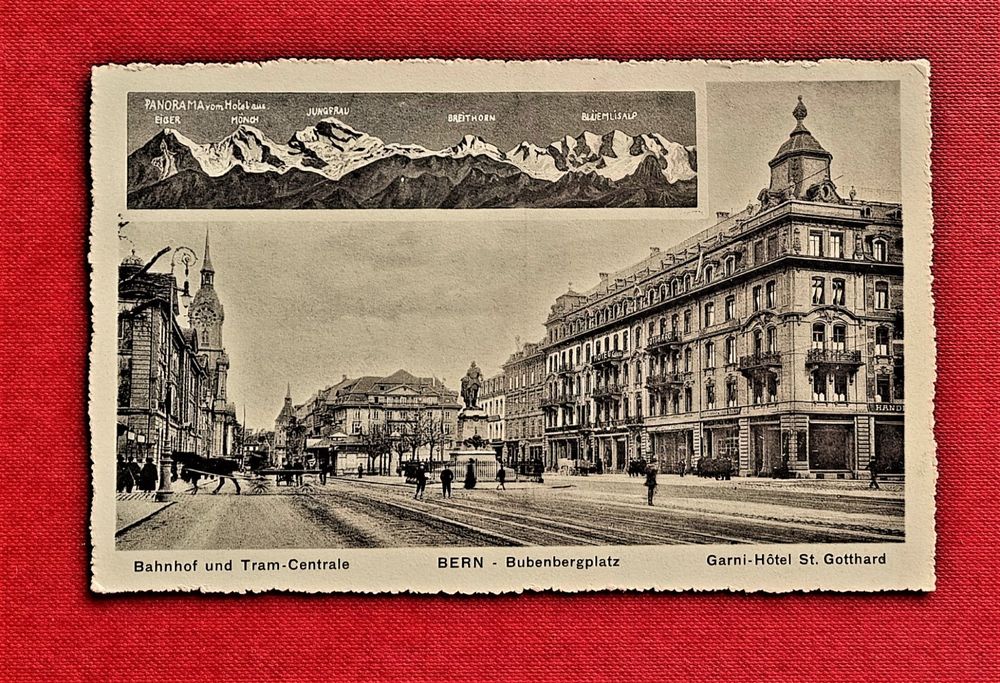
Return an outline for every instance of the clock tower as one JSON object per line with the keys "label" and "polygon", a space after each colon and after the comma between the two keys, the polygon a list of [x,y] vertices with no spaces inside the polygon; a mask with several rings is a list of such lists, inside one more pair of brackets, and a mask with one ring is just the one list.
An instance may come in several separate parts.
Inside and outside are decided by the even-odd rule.
{"label": "clock tower", "polygon": [[224,320],[224,309],[214,288],[214,277],[215,273],[210,254],[209,236],[206,231],[206,237],[200,287],[193,299],[189,309],[189,316],[191,327],[197,332],[200,349],[204,351],[216,351],[221,352],[223,348],[222,335],[222,328]]}

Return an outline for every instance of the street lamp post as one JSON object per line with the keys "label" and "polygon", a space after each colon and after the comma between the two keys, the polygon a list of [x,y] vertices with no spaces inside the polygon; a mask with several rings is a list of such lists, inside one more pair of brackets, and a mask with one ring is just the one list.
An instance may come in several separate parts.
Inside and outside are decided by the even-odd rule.
{"label": "street lamp post", "polygon": [[[170,430],[171,415],[174,407],[174,392],[171,386],[171,368],[172,330],[166,335],[167,341],[166,385],[167,397],[165,409],[165,446],[160,455],[159,470],[159,484],[155,497],[158,502],[167,502],[172,494],[171,476],[173,463],[173,447]],[[171,299],[168,319],[171,326],[176,323],[173,314],[173,297],[178,296],[179,303],[186,307],[191,298],[189,281],[190,267],[198,260],[195,253],[190,247],[180,246],[172,250],[171,259]],[[175,269],[178,263],[184,266],[184,279],[182,287],[178,287],[176,283]],[[179,374],[184,369],[179,366]]]}

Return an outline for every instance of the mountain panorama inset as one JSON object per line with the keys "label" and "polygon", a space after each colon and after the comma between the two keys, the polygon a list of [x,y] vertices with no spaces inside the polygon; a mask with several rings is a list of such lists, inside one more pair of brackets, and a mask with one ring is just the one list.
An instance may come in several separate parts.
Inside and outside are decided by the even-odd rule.
{"label": "mountain panorama inset", "polygon": [[467,135],[454,146],[435,151],[416,145],[391,143],[352,128],[333,117],[296,132],[286,144],[276,143],[255,127],[242,125],[219,142],[197,143],[172,128],[163,129],[128,157],[128,206],[132,209],[230,209],[585,208],[688,208],[697,206],[697,148],[676,143],[655,132],[632,136],[617,130],[601,135],[588,132],[562,138],[543,147],[524,141],[506,153],[478,136]]}

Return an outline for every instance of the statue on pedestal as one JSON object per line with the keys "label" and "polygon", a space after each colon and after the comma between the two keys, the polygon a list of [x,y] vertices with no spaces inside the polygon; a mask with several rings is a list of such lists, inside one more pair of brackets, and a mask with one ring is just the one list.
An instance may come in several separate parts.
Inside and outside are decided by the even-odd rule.
{"label": "statue on pedestal", "polygon": [[482,373],[473,360],[468,371],[461,381],[461,393],[466,409],[473,410],[480,409],[477,404],[478,396],[482,383]]}

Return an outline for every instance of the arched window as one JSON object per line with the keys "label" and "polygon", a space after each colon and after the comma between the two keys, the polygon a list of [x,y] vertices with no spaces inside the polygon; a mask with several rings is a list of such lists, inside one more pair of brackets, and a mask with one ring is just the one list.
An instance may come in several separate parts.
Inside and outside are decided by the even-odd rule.
{"label": "arched window", "polygon": [[814,323],[812,327],[812,349],[824,349],[826,340],[826,329],[824,323]]}
{"label": "arched window", "polygon": [[872,239],[872,253],[874,261],[883,262],[887,262],[887,244],[885,240],[880,238]]}
{"label": "arched window", "polygon": [[875,354],[881,356],[889,356],[890,333],[888,328],[884,327],[879,327],[875,329]]}
{"label": "arched window", "polygon": [[691,274],[687,273],[684,277],[684,291],[691,291],[692,281]]}
{"label": "arched window", "polygon": [[875,282],[875,308],[877,309],[884,310],[889,308],[889,286],[887,282],[883,281]]}
{"label": "arched window", "polygon": [[667,299],[667,288],[665,283],[659,285],[658,291],[659,293],[659,301],[663,301]]}
{"label": "arched window", "polygon": [[672,290],[672,295],[676,297],[680,292],[680,281],[676,278],[672,280],[671,286]]}
{"label": "arched window", "polygon": [[753,352],[755,355],[759,355],[763,353],[763,338],[761,329],[756,329],[753,333]]}
{"label": "arched window", "polygon": [[724,270],[726,276],[730,276],[734,273],[735,269],[735,262],[736,260],[734,255],[726,256]]}
{"label": "arched window", "polygon": [[666,333],[666,319],[662,317],[661,317],[659,321],[659,334],[662,334],[661,335]]}
{"label": "arched window", "polygon": [[705,267],[704,272],[704,278],[706,285],[712,282],[714,274],[714,267],[710,265]]}
{"label": "arched window", "polygon": [[846,326],[842,324],[835,324],[832,328],[832,349],[838,351],[846,351]]}
{"label": "arched window", "polygon": [[767,344],[767,349],[768,353],[777,353],[778,350],[777,345],[777,331],[776,327],[769,327],[766,334]]}

